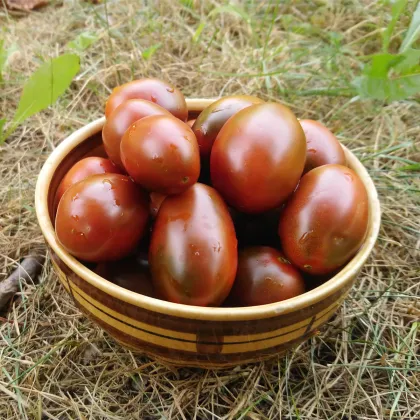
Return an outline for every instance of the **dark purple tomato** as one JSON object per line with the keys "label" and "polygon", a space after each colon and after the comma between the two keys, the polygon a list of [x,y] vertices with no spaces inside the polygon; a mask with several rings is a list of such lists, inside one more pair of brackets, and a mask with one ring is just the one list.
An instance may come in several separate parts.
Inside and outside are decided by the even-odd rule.
{"label": "dark purple tomato", "polygon": [[135,258],[130,257],[117,261],[99,263],[94,271],[102,277],[121,287],[140,294],[151,297],[155,297],[151,275],[149,269],[148,264],[143,264]]}
{"label": "dark purple tomato", "polygon": [[106,118],[108,118],[115,109],[123,102],[130,99],[143,99],[154,103],[166,109],[177,118],[183,121],[187,121],[188,111],[185,99],[181,91],[170,84],[160,80],[151,78],[147,78],[133,81],[114,88],[106,104],[105,111]]}
{"label": "dark purple tomato", "polygon": [[203,110],[196,119],[192,127],[200,148],[200,155],[203,160],[208,161],[210,158],[211,150],[214,142],[218,134],[223,126],[227,121],[231,117],[239,111],[251,105],[265,102],[258,97],[243,95],[242,95],[224,97],[214,102]]}
{"label": "dark purple tomato", "polygon": [[105,122],[102,132],[102,137],[105,150],[110,159],[116,164],[123,168],[123,166],[120,155],[120,146],[121,140],[126,130],[135,122],[147,116],[158,115],[171,115],[167,110],[156,104],[142,99],[131,99],[120,104],[111,114]]}
{"label": "dark purple tomato", "polygon": [[305,120],[301,120],[300,123],[305,133],[307,148],[306,161],[304,171],[305,173],[316,167],[317,167],[327,164],[335,164],[346,165],[346,160],[343,148],[337,139],[329,129],[317,121],[307,119]]}
{"label": "dark purple tomato", "polygon": [[149,191],[153,191],[166,195],[182,193],[197,181],[200,173],[200,160],[197,142],[193,132],[187,124],[170,116],[159,115],[146,117],[134,123],[125,133],[121,142],[121,157],[124,167],[130,176],[140,185]]}
{"label": "dark purple tomato", "polygon": [[150,195],[150,211],[152,218],[156,217],[161,205],[166,197],[165,195],[153,192],[151,192]]}
{"label": "dark purple tomato", "polygon": [[303,278],[299,272],[280,252],[273,248],[269,247],[260,246],[256,247],[247,248],[239,252],[237,275],[229,298],[233,302],[237,305],[242,306],[251,306],[268,304],[292,298],[305,292],[305,286]]}
{"label": "dark purple tomato", "polygon": [[279,234],[283,250],[288,259],[296,266],[302,270],[315,275],[330,273],[350,260],[362,244],[365,237],[368,224],[368,196],[364,185],[355,172],[345,166],[333,164],[329,164],[313,169],[303,176],[297,189],[288,202],[280,217],[279,228]]}
{"label": "dark purple tomato", "polygon": [[212,149],[210,165],[212,184],[230,205],[245,213],[261,213],[279,207],[296,188],[304,167],[306,154],[306,143],[303,131],[295,115],[286,107],[280,104],[272,103],[265,103],[250,106],[238,112],[228,120],[219,133]]}
{"label": "dark purple tomato", "polygon": [[73,185],[65,192],[58,206],[55,224],[55,228],[58,240],[69,253],[76,257],[86,261],[97,262],[109,260],[116,260],[127,256],[135,247],[145,232],[149,213],[148,195],[127,176],[116,174],[102,174],[92,176]]}
{"label": "dark purple tomato", "polygon": [[55,208],[57,208],[59,202],[64,193],[69,187],[82,180],[92,175],[108,173],[117,173],[121,174],[121,170],[117,167],[108,159],[100,157],[87,157],[75,163],[66,174],[62,180],[56,192],[55,199]]}
{"label": "dark purple tomato", "polygon": [[237,262],[237,242],[234,226],[227,207],[220,195],[212,188],[203,184],[197,183],[181,194],[167,197],[160,208],[154,226],[149,253],[149,262],[155,289],[159,297],[172,302],[200,306],[216,306],[222,303],[229,293],[236,274]]}
{"label": "dark purple tomato", "polygon": [[196,120],[197,119],[191,119],[187,121],[187,124],[191,127],[192,127]]}

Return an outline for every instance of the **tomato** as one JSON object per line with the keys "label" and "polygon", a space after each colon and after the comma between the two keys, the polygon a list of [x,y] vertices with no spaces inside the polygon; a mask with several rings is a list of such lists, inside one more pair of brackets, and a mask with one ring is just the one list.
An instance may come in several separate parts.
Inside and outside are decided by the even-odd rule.
{"label": "tomato", "polygon": [[83,260],[94,262],[119,259],[129,254],[137,244],[145,232],[147,224],[149,209],[147,194],[127,176],[116,174],[103,174],[92,176],[71,186],[64,194],[58,206],[55,224],[56,233],[59,241],[68,252],[74,256]]}
{"label": "tomato", "polygon": [[102,134],[103,143],[107,154],[111,160],[122,168],[123,166],[120,155],[120,146],[121,140],[126,130],[135,122],[147,116],[156,115],[171,115],[167,110],[156,104],[142,99],[131,99],[120,104],[108,117],[103,127]]}
{"label": "tomato", "polygon": [[217,137],[212,150],[210,164],[211,177],[213,185],[230,205],[243,212],[250,213],[259,213],[278,207],[294,190],[298,183],[305,164],[306,144],[304,133],[295,115],[286,107],[280,104],[272,103],[264,103],[250,106],[240,111],[230,118],[223,127]]}
{"label": "tomato", "polygon": [[335,164],[346,165],[346,160],[344,151],[336,137],[331,132],[331,131],[319,122],[307,119],[305,120],[301,120],[300,123],[305,133],[307,145],[306,163],[305,164],[304,173],[305,173],[314,168],[327,164]]}
{"label": "tomato", "polygon": [[164,108],[176,117],[186,122],[188,111],[185,99],[181,91],[170,84],[160,80],[151,78],[149,79],[139,79],[119,86],[114,88],[106,104],[105,111],[106,118],[108,118],[115,109],[123,102],[130,99],[142,99],[150,101]]}
{"label": "tomato", "polygon": [[200,173],[200,161],[197,141],[190,127],[185,123],[170,116],[150,116],[142,119],[133,124],[125,133],[121,142],[121,157],[124,167],[132,178],[145,189],[167,195],[180,193],[196,182]]}
{"label": "tomato", "polygon": [[190,119],[192,120],[188,120],[187,123],[190,127],[192,127],[196,120],[197,119]]}
{"label": "tomato", "polygon": [[150,194],[150,212],[153,218],[155,218],[156,217],[161,205],[166,197],[165,195],[153,192],[151,193]]}
{"label": "tomato", "polygon": [[368,198],[366,190],[362,182],[355,172],[345,166],[333,164],[329,164],[313,169],[303,176],[297,189],[281,214],[278,230],[284,253],[294,265],[302,270],[316,275],[329,273],[345,264],[358,250],[364,239],[368,223]]}
{"label": "tomato", "polygon": [[151,276],[149,269],[148,264],[144,264],[136,258],[129,257],[118,261],[99,263],[94,271],[102,277],[118,285],[119,286],[137,293],[151,297],[155,296]]}
{"label": "tomato", "polygon": [[244,249],[239,253],[237,274],[229,299],[237,305],[242,306],[250,306],[268,304],[292,298],[305,292],[305,286],[303,278],[297,269],[291,265],[289,261],[278,251],[274,248],[262,246],[257,246]]}
{"label": "tomato", "polygon": [[149,261],[155,289],[160,297],[171,302],[202,306],[218,306],[227,296],[235,279],[237,264],[237,242],[234,226],[227,207],[223,200],[216,190],[203,184],[197,183],[181,194],[174,196],[168,196],[163,203],[157,216],[153,230],[149,252]]}
{"label": "tomato", "polygon": [[57,208],[59,202],[65,191],[74,184],[94,174],[115,173],[121,173],[120,169],[118,168],[108,159],[100,157],[87,157],[75,163],[66,174],[60,183],[55,196],[55,208]]}
{"label": "tomato", "polygon": [[236,96],[232,96],[224,97],[214,102],[203,110],[196,119],[192,128],[199,144],[201,158],[205,160],[209,160],[213,144],[219,132],[228,119],[241,110],[251,105],[264,102],[258,97],[243,95],[238,95]]}

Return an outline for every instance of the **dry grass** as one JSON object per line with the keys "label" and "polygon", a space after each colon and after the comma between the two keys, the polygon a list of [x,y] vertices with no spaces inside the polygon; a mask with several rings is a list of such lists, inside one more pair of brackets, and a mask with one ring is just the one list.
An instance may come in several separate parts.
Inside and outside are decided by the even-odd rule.
{"label": "dry grass", "polygon": [[[40,58],[63,52],[67,43],[83,30],[95,31],[100,39],[82,54],[82,70],[68,93],[51,109],[28,120],[0,149],[0,252],[1,276],[6,276],[21,257],[44,246],[33,208],[34,186],[40,167],[53,148],[65,135],[102,114],[104,101],[113,85],[141,75],[163,77],[183,88],[185,95],[204,96],[243,92],[284,101],[300,116],[323,120],[365,162],[377,185],[383,208],[383,224],[377,245],[345,305],[319,334],[283,359],[218,372],[195,369],[169,369],[123,349],[79,313],[57,281],[50,264],[46,264],[39,285],[22,284],[22,292],[0,328],[0,419],[159,419],[223,418],[228,419],[420,419],[420,300],[420,182],[419,172],[400,170],[409,161],[419,161],[420,131],[420,105],[416,100],[403,101],[387,105],[350,98],[344,89],[359,71],[362,57],[380,49],[380,30],[387,18],[387,8],[375,1],[352,0],[331,2],[313,1],[276,2],[246,2],[249,19],[226,10],[207,19],[205,13],[221,4],[215,1],[197,2],[191,10],[185,1],[109,1],[101,6],[69,0],[28,15],[11,15],[0,9],[0,33],[8,45],[15,43],[18,49],[11,58],[4,85],[0,85],[0,114],[10,118],[18,100],[22,83],[37,66]],[[149,60],[142,59],[142,51],[157,42],[162,45]],[[201,20],[206,24],[197,42],[192,39]]]}

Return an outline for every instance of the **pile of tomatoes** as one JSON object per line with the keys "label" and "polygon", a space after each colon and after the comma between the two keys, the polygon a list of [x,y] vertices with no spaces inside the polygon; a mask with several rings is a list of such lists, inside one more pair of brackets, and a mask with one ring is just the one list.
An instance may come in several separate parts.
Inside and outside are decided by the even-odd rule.
{"label": "pile of tomatoes", "polygon": [[355,172],[346,166],[345,154],[336,137],[321,123],[310,120],[298,120],[289,108],[279,103],[265,102],[258,97],[242,95],[222,97],[203,110],[195,120],[189,122],[186,102],[180,90],[158,79],[141,79],[120,86],[113,90],[106,104],[102,137],[107,157],[87,157],[76,163],[64,177],[56,193],[55,229],[58,240],[69,253],[87,264],[94,263],[93,269],[100,275],[135,292],[177,303],[204,306],[251,306],[271,303],[291,298],[334,274],[354,256],[364,240],[368,222],[368,198],[364,185]]}

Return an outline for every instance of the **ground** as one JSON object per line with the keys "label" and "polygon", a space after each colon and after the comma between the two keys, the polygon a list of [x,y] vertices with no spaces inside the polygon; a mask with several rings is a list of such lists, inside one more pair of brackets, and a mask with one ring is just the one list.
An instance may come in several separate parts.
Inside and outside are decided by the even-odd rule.
{"label": "ground", "polygon": [[[289,105],[298,117],[322,120],[337,136],[341,142],[355,152],[369,170],[379,192],[382,208],[382,228],[375,248],[350,295],[334,318],[314,337],[283,358],[221,371],[165,367],[123,349],[79,312],[59,284],[48,259],[38,284],[22,284],[22,290],[0,327],[0,419],[156,419],[222,418],[227,419],[420,419],[419,302],[420,191],[419,172],[401,169],[419,159],[420,133],[420,104],[414,99],[388,103],[358,98],[349,88],[368,55],[381,50],[381,33],[391,17],[387,3],[363,0],[258,2],[176,1],[109,1],[96,3],[63,0],[29,14],[0,11],[0,36],[8,46],[16,45],[0,86],[0,117],[12,118],[23,84],[44,58],[68,51],[67,43],[85,30],[98,36],[94,43],[81,53],[81,71],[64,96],[51,108],[28,119],[0,148],[1,175],[0,194],[0,279],[7,276],[19,260],[32,251],[45,249],[34,211],[34,187],[38,173],[47,156],[66,135],[103,114],[105,99],[115,85],[139,76],[155,76],[169,80],[182,89],[186,96],[205,97],[245,92]],[[397,25],[391,48],[396,48],[409,19],[409,12]]]}

